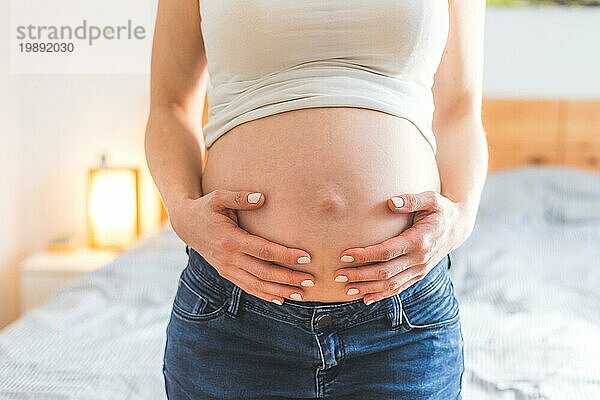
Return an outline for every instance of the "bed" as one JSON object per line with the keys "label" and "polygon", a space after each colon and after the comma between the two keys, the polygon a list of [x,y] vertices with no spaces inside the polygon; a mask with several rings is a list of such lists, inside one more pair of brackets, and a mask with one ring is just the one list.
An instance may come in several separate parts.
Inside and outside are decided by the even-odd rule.
{"label": "bed", "polygon": [[464,400],[484,399],[503,400],[508,399],[589,400],[600,399],[600,175],[564,167],[548,167],[540,166],[495,173],[488,178],[475,228],[469,239],[456,251],[451,271],[461,310],[465,347]]}
{"label": "bed", "polygon": [[[534,154],[533,162],[511,161],[513,167],[492,169],[486,182],[474,231],[467,241],[454,252],[451,274],[459,302],[465,347],[465,372],[463,376],[463,399],[468,400],[600,400],[600,175],[591,168],[585,169],[564,165],[546,165]],[[45,304],[32,310],[0,332],[0,399],[165,399],[162,366],[165,332],[178,279],[188,260],[184,244],[167,225],[163,230],[145,239],[101,269],[82,275],[54,293]]]}

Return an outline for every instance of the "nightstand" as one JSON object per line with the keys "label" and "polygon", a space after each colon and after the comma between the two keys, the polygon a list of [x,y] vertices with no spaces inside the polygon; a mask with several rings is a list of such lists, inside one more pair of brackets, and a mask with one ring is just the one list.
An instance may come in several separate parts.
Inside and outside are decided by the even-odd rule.
{"label": "nightstand", "polygon": [[97,250],[86,248],[79,248],[74,250],[62,251],[45,251],[36,253],[26,258],[21,264],[21,313],[42,304],[54,291],[82,273],[95,270],[113,261],[119,252],[106,250]]}

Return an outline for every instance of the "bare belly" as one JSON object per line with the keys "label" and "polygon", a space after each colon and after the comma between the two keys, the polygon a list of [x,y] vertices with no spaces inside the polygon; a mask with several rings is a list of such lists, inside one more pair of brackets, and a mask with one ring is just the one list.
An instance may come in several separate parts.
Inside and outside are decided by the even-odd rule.
{"label": "bare belly", "polygon": [[203,194],[217,189],[259,191],[265,194],[265,203],[261,208],[250,211],[238,211],[239,226],[249,232],[285,246],[303,249],[311,255],[311,263],[302,265],[283,265],[293,269],[311,273],[315,278],[315,287],[305,287],[303,300],[329,302],[354,300],[365,296],[361,293],[351,296],[346,294],[347,283],[334,282],[334,273],[337,269],[349,266],[339,260],[343,250],[376,244],[395,236],[411,226],[413,214],[394,214],[387,207],[387,199],[394,195],[440,189],[439,175],[434,155],[426,140],[412,123],[407,120],[374,110],[349,107],[325,107],[295,110],[273,115],[239,125],[218,139],[208,151],[202,179]]}

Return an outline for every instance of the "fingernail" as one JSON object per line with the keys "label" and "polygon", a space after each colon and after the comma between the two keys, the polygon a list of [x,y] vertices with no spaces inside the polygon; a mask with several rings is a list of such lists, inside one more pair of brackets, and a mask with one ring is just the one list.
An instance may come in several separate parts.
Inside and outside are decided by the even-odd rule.
{"label": "fingernail", "polygon": [[338,282],[344,282],[348,281],[348,277],[344,275],[339,275],[335,277],[335,281]]}
{"label": "fingernail", "polygon": [[298,293],[294,293],[290,295],[290,299],[291,298],[295,300],[302,300],[302,296]]}
{"label": "fingernail", "polygon": [[272,302],[278,304],[278,305],[282,305],[282,302],[281,301],[277,299],[273,299]]}
{"label": "fingernail", "polygon": [[351,288],[347,291],[347,295],[354,295],[359,293],[359,290],[355,288]]}
{"label": "fingernail", "polygon": [[253,204],[258,203],[259,199],[260,201],[261,193],[255,192],[257,193],[252,193],[248,195],[248,202]]}
{"label": "fingernail", "polygon": [[297,261],[300,264],[305,264],[310,263],[311,260],[310,257],[306,256],[301,256],[303,257],[299,257]]}
{"label": "fingernail", "polygon": [[301,286],[314,286],[314,282],[312,280],[308,279],[307,280],[303,280],[301,283]]}
{"label": "fingernail", "polygon": [[367,301],[366,304],[367,305],[373,304],[372,303],[376,300],[373,299],[371,299]]}
{"label": "fingernail", "polygon": [[400,197],[392,197],[391,199],[396,208],[401,208],[404,204],[404,200]]}
{"label": "fingernail", "polygon": [[354,258],[352,256],[348,255],[343,255],[340,259],[340,261],[345,262],[353,262],[354,260]]}

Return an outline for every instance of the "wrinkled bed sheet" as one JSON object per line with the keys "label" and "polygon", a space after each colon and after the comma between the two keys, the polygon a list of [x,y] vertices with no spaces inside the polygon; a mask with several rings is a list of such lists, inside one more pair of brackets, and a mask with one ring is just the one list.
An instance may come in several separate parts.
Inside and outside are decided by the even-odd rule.
{"label": "wrinkled bed sheet", "polygon": [[99,399],[166,399],[162,369],[162,358],[171,303],[176,291],[178,279],[187,262],[185,244],[168,228],[122,254],[113,262],[96,271],[80,276],[54,294],[45,305],[32,310],[0,333],[0,399],[71,399],[76,400]]}
{"label": "wrinkled bed sheet", "polygon": [[600,400],[600,175],[573,169],[554,167],[532,167],[496,173],[488,178],[483,194],[476,227],[467,241],[454,252],[454,263],[451,269],[455,289],[459,300],[465,350],[465,372],[463,376],[463,395],[465,400],[527,400],[531,399]]}

